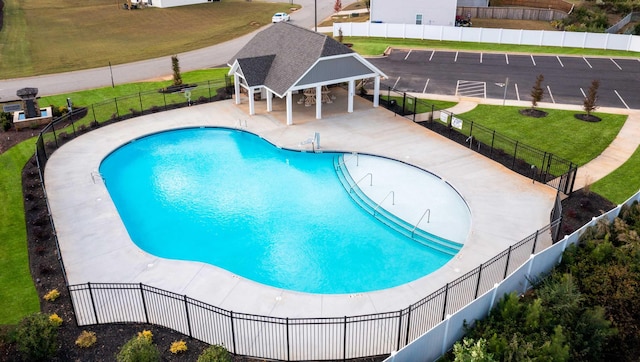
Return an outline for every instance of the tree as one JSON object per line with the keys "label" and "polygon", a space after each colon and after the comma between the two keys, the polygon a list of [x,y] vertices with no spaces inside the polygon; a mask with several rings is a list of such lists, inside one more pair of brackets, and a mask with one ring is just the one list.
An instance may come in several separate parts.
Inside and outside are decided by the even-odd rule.
{"label": "tree", "polygon": [[583,109],[587,112],[587,116],[590,116],[592,111],[594,111],[597,107],[596,103],[597,101],[597,91],[599,87],[599,80],[596,79],[592,81],[591,85],[584,100]]}
{"label": "tree", "polygon": [[173,75],[173,84],[177,86],[182,85],[182,81],[180,69],[178,56],[174,54],[171,58],[172,63]]}
{"label": "tree", "polygon": [[543,99],[544,91],[541,85],[544,79],[544,75],[540,74],[536,77],[536,81],[533,87],[531,92],[532,102],[532,107],[530,108],[534,109],[541,100]]}
{"label": "tree", "polygon": [[336,14],[342,10],[342,4],[341,0],[335,0],[334,6],[333,8]]}

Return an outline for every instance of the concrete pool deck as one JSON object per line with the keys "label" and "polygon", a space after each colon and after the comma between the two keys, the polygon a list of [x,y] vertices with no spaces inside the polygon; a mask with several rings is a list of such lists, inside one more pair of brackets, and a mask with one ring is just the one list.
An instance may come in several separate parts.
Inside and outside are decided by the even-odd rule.
{"label": "concrete pool deck", "polygon": [[[248,116],[248,104],[235,105],[233,101],[218,102],[147,115],[100,128],[69,142],[52,154],[45,171],[45,183],[69,283],[142,283],[188,296],[218,307],[237,312],[283,317],[336,317],[402,310],[483,263],[522,239],[548,224],[556,193],[555,189],[523,177],[488,159],[383,108],[372,108],[371,103],[356,97],[353,114],[346,113],[346,102],[340,94],[336,102],[323,106],[323,119],[315,120],[315,107],[294,104],[294,125],[286,126],[283,101],[274,101],[273,112],[267,114],[265,101],[256,103],[256,115]],[[277,146],[311,151],[312,144],[301,144],[316,132],[321,133],[321,150],[326,151],[357,152],[382,156],[411,164],[437,175],[447,181],[463,196],[471,212],[471,226],[464,247],[450,262],[434,273],[399,287],[374,292],[345,295],[322,295],[293,292],[262,285],[207,264],[159,258],[142,251],[130,239],[104,185],[97,174],[100,163],[111,151],[132,140],[149,134],[171,129],[197,126],[242,128],[259,135]],[[422,193],[414,184],[398,177],[395,189],[409,195]],[[420,215],[426,210],[417,197],[414,203],[406,203],[404,212]],[[382,163],[375,163],[362,172],[389,176],[389,169]]]}

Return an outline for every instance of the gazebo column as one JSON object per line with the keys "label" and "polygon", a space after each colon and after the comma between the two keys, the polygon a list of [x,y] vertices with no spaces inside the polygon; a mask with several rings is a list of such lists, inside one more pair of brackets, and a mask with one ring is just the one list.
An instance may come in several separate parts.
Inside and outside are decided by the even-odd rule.
{"label": "gazebo column", "polygon": [[322,117],[322,101],[321,86],[316,86],[315,88],[316,108],[316,119],[321,119]]}
{"label": "gazebo column", "polygon": [[290,90],[286,95],[286,115],[287,125],[293,125],[292,114],[292,93]]}
{"label": "gazebo column", "polygon": [[352,113],[353,112],[353,108],[355,89],[355,81],[353,80],[349,80],[348,85],[348,113]]}
{"label": "gazebo column", "polygon": [[273,97],[271,91],[267,89],[265,89],[266,93],[267,101],[267,111],[270,112],[272,111],[272,103]]}
{"label": "gazebo column", "polygon": [[254,89],[250,87],[248,88],[249,104],[249,114],[251,115],[255,115],[255,106],[254,93]]}
{"label": "gazebo column", "polygon": [[234,84],[235,100],[235,104],[240,104],[241,102],[240,82],[240,80],[237,74],[234,74]]}
{"label": "gazebo column", "polygon": [[373,107],[378,107],[379,105],[380,82],[380,76],[375,76],[374,81],[374,90],[373,103]]}

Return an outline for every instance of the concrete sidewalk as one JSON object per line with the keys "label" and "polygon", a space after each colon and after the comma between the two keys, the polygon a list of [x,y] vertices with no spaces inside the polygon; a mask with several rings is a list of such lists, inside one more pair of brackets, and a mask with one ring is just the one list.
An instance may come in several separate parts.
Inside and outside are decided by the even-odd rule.
{"label": "concrete sidewalk", "polygon": [[[579,189],[591,184],[605,177],[626,162],[640,145],[640,110],[605,107],[601,107],[596,110],[603,113],[621,114],[628,115],[627,120],[614,140],[600,155],[586,164],[579,167],[575,182],[574,189]],[[510,106],[528,107],[532,104],[527,101],[518,101],[494,99],[469,98],[431,94],[407,93],[413,96],[437,100],[446,100],[460,102],[453,107],[446,110],[454,114],[461,114],[472,110],[479,104],[503,105]],[[584,112],[582,106],[550,103],[539,103],[538,108],[544,108],[570,110],[574,110],[578,112]]]}

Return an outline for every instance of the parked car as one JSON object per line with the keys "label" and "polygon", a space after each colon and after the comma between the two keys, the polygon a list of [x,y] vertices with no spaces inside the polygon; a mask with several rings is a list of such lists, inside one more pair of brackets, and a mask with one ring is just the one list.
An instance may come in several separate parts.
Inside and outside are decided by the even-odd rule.
{"label": "parked car", "polygon": [[290,21],[290,17],[289,14],[282,12],[278,12],[280,13],[275,13],[272,18],[272,23],[274,23],[286,21]]}

